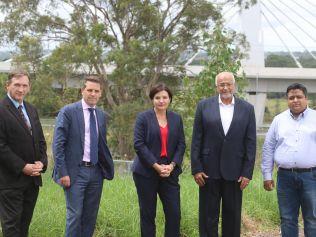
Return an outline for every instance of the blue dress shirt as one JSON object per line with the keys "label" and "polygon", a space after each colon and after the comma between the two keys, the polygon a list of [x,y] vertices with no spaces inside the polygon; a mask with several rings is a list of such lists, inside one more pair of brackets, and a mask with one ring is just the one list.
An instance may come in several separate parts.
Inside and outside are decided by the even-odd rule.
{"label": "blue dress shirt", "polygon": [[272,180],[274,161],[278,167],[287,168],[307,168],[316,167],[316,111],[308,108],[296,118],[291,113],[289,109],[276,116],[273,121],[269,129],[263,146],[262,163],[261,167],[264,180]]}
{"label": "blue dress shirt", "polygon": [[[22,102],[22,111],[24,115],[24,116],[26,119],[29,125],[30,128],[31,126],[30,120],[29,118],[24,105],[23,100]],[[7,95],[17,109],[18,109],[18,108],[20,105],[20,103],[12,98],[9,94],[9,92]]]}

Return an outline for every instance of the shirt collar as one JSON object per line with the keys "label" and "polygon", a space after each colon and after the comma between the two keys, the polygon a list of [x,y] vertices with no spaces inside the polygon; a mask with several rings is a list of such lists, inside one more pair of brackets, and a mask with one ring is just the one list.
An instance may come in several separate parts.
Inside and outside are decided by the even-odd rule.
{"label": "shirt collar", "polygon": [[87,104],[84,100],[83,98],[82,100],[82,106],[83,110],[88,110],[90,108],[94,108],[95,110],[96,106],[94,106],[92,107]]}
{"label": "shirt collar", "polygon": [[223,103],[220,97],[220,95],[218,95],[218,103],[221,105],[229,106],[230,105],[234,105],[235,103],[235,99],[233,95],[231,103],[227,105]]}
{"label": "shirt collar", "polygon": [[308,108],[310,107],[306,107],[306,109],[301,113],[300,113],[298,117],[295,117],[290,110],[289,108],[289,113],[291,117],[295,120],[299,120],[305,117],[310,109]]}
{"label": "shirt collar", "polygon": [[12,98],[8,92],[7,94],[8,98],[10,99],[16,108],[17,108],[21,105],[22,105],[23,109],[24,108],[24,104],[23,100],[21,104],[20,103]]}

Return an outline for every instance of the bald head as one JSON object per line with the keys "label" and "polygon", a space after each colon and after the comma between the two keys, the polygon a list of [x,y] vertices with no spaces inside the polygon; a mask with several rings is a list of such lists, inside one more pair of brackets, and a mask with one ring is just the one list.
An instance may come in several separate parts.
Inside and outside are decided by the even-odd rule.
{"label": "bald head", "polygon": [[215,83],[216,87],[218,84],[218,80],[221,79],[227,79],[232,81],[233,83],[234,84],[235,84],[235,80],[234,75],[230,72],[222,72],[218,74],[217,75],[215,79]]}

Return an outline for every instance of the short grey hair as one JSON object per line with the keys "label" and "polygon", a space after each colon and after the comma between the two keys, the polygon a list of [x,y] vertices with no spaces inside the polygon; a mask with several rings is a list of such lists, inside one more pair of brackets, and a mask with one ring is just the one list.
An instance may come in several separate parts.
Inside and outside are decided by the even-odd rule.
{"label": "short grey hair", "polygon": [[235,84],[235,78],[233,74],[234,73],[223,71],[225,72],[221,72],[216,75],[215,80],[215,84],[217,87],[217,82],[220,76],[224,75],[228,75],[232,77],[233,81],[233,84]]}

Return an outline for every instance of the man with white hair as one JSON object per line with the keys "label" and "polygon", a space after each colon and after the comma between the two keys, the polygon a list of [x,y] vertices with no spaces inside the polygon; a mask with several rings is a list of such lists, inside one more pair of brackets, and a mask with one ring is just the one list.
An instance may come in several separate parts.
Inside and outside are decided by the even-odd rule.
{"label": "man with white hair", "polygon": [[220,210],[220,205],[222,202],[222,237],[240,237],[242,194],[242,190],[247,187],[252,177],[255,159],[256,149],[256,129],[254,107],[247,102],[234,96],[235,88],[235,80],[233,74],[229,72],[221,72],[216,76],[215,83],[219,95],[200,101],[197,107],[194,124],[193,131],[191,151],[191,164],[192,174],[199,187],[199,227],[200,237],[218,237],[218,225]]}

